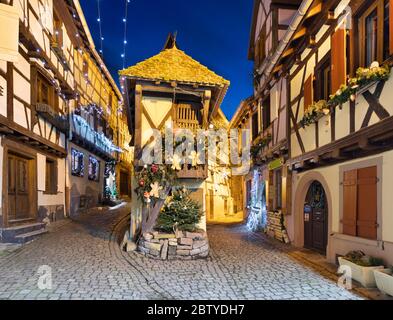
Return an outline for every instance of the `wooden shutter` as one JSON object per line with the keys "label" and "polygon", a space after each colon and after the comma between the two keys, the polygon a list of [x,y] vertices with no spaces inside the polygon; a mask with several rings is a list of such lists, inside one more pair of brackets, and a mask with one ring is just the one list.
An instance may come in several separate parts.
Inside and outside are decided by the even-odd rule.
{"label": "wooden shutter", "polygon": [[343,233],[347,235],[356,236],[357,234],[356,222],[357,218],[357,170],[351,170],[353,171],[348,171],[344,173],[343,189],[343,217],[342,221],[343,227]]}
{"label": "wooden shutter", "polygon": [[268,211],[273,211],[274,209],[275,188],[274,183],[274,172],[270,170],[269,172],[269,176],[268,195]]}
{"label": "wooden shutter", "polygon": [[310,75],[307,79],[304,84],[304,110],[308,110],[307,109],[313,102],[313,75]]}
{"label": "wooden shutter", "polygon": [[393,0],[390,0],[389,3],[389,39],[390,47],[389,45],[390,50],[389,50],[391,55],[393,55]]}
{"label": "wooden shutter", "polygon": [[358,177],[357,181],[358,191],[357,229],[357,236],[364,238],[371,239],[377,239],[377,168],[375,165],[374,167],[364,168],[358,170]]}
{"label": "wooden shutter", "polygon": [[331,86],[332,94],[336,93],[338,89],[339,89],[341,85],[346,83],[346,50],[345,46],[346,36],[346,31],[340,27],[338,30],[334,32],[331,38]]}

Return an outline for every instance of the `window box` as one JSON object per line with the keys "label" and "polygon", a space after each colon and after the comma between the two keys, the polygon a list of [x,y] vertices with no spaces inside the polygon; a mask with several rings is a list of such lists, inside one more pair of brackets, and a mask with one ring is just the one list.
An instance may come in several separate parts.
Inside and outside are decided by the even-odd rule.
{"label": "window box", "polygon": [[64,133],[67,133],[69,129],[69,125],[67,117],[63,115],[57,113],[54,108],[47,104],[41,103],[37,103],[36,106],[36,112],[55,127],[55,128]]}
{"label": "window box", "polygon": [[350,268],[351,272],[351,278],[357,281],[365,287],[368,288],[372,288],[376,287],[376,282],[374,274],[374,270],[383,270],[385,266],[378,266],[366,267],[358,265],[348,260],[343,257],[338,258],[340,266],[347,266]]}
{"label": "window box", "polygon": [[393,296],[393,271],[392,269],[388,269],[380,270],[378,268],[378,270],[374,270],[374,274],[377,286],[380,291],[388,295]]}

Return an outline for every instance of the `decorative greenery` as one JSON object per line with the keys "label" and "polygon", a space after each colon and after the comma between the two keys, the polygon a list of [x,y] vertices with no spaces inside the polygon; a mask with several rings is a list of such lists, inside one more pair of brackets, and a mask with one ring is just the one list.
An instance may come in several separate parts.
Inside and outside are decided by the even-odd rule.
{"label": "decorative greenery", "polygon": [[138,187],[135,190],[140,200],[145,203],[151,203],[151,198],[160,199],[166,199],[166,190],[172,186],[176,178],[176,173],[170,166],[166,165],[158,165],[154,164],[149,166],[145,166],[138,172],[136,172],[136,178],[138,183]]}
{"label": "decorative greenery", "polygon": [[194,232],[197,228],[197,226],[201,219],[203,214],[200,204],[190,198],[190,192],[185,189],[174,191],[172,196],[165,204],[157,220],[156,229],[163,232],[173,232],[177,230]]}
{"label": "decorative greenery", "polygon": [[115,170],[116,162],[113,160],[105,163],[104,176],[104,199],[112,201],[117,199],[119,195],[118,193],[116,179],[116,175]]}
{"label": "decorative greenery", "polygon": [[324,100],[320,100],[320,101],[314,103],[308,107],[301,121],[300,122],[303,128],[304,127],[310,125],[318,120],[322,115],[326,115],[330,113],[330,111],[328,103]]}
{"label": "decorative greenery", "polygon": [[261,150],[265,147],[271,142],[272,138],[272,137],[269,133],[268,135],[262,138],[256,145],[252,146],[250,152],[253,159],[256,159],[258,156]]}
{"label": "decorative greenery", "polygon": [[344,258],[349,261],[360,266],[367,267],[383,266],[384,265],[384,261],[382,259],[373,257],[366,255],[361,251],[352,251],[348,253],[347,254]]}
{"label": "decorative greenery", "polygon": [[338,105],[340,106],[352,99],[356,99],[356,94],[362,89],[373,82],[380,81],[386,81],[390,76],[390,67],[387,65],[379,66],[378,61],[371,64],[370,68],[358,68],[356,72],[356,77],[348,79],[348,83],[341,85],[339,89],[335,94],[331,95],[329,101],[322,100],[314,103],[308,107],[303,118],[300,122],[303,127],[308,126],[314,123],[319,119],[321,115],[325,114],[326,115],[330,113],[329,109]]}

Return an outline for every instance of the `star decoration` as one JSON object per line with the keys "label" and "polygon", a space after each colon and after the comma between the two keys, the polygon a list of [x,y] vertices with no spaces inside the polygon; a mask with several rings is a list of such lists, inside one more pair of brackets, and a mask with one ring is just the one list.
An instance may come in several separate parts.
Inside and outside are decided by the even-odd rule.
{"label": "star decoration", "polygon": [[172,169],[178,171],[182,170],[181,169],[181,166],[180,161],[181,163],[181,158],[178,156],[180,155],[174,154],[173,159]]}
{"label": "star decoration", "polygon": [[150,196],[156,198],[160,198],[160,190],[164,189],[160,186],[158,182],[154,182],[156,183],[150,185],[150,186],[152,190],[150,192]]}

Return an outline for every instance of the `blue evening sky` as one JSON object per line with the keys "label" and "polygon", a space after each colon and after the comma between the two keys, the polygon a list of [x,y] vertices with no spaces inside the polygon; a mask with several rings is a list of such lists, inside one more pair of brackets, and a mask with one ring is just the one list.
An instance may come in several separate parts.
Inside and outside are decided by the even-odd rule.
{"label": "blue evening sky", "polygon": [[[248,61],[247,57],[253,0],[130,0],[128,12],[128,41],[126,55],[126,66],[133,65],[160,52],[169,32],[178,31],[177,39],[180,49],[218,74],[231,81],[231,85],[222,106],[223,111],[230,120],[240,102],[252,94],[252,62]],[[104,41],[104,59],[115,80],[118,80],[117,71],[121,69],[123,64],[121,56],[123,51],[125,3],[128,0],[99,0],[101,8],[101,19]],[[98,51],[100,48],[97,0],[80,0],[83,9]]]}

